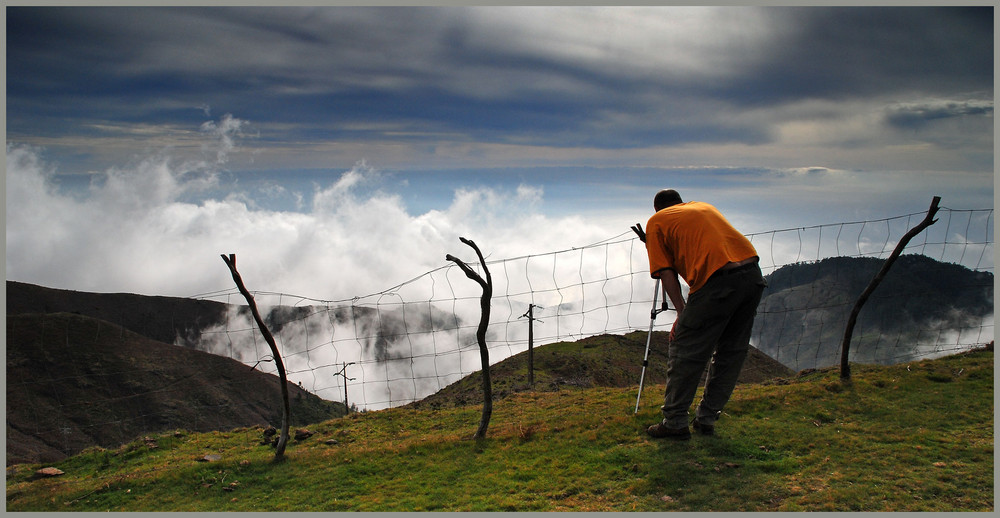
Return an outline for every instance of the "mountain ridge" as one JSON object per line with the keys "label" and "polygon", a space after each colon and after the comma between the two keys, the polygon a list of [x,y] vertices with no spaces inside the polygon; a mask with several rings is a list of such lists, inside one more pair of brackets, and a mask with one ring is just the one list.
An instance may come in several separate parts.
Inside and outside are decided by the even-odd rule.
{"label": "mountain ridge", "polygon": [[[906,349],[942,333],[975,326],[993,312],[993,274],[918,255],[901,255],[861,311],[855,333],[852,361],[886,363],[907,360]],[[753,330],[753,345],[795,371],[839,364],[840,344],[851,307],[885,261],[875,258],[833,257],[814,262],[786,265],[765,276],[768,281]],[[7,314],[62,312],[76,313],[108,321],[159,341],[198,348],[202,331],[225,323],[229,311],[246,312],[246,306],[204,300],[129,294],[101,294],[49,288],[7,280]],[[352,318],[373,337],[362,344],[377,359],[393,358],[392,337],[398,333],[403,317],[384,310],[375,319],[371,308],[351,307],[349,312],[344,308],[331,308],[333,320],[340,323]],[[453,315],[435,314],[433,306],[430,311],[416,311],[406,316],[408,329],[447,330],[462,325]],[[313,306],[274,306],[264,313],[265,320],[275,334],[297,315],[308,314]],[[880,341],[882,336],[890,333],[896,337],[893,351]],[[414,314],[427,321],[413,321]]]}
{"label": "mountain ridge", "polygon": [[[988,272],[974,271],[957,264],[941,262],[922,255],[901,255],[859,313],[852,341],[852,362],[890,364],[910,360],[924,354],[920,344],[939,339],[940,335],[977,327],[993,313],[994,275]],[[786,265],[769,274],[753,330],[753,341],[762,351],[796,371],[839,365],[842,341],[848,317],[858,298],[884,263],[882,259],[834,257],[811,263]],[[990,336],[980,341],[984,343],[993,340]]]}

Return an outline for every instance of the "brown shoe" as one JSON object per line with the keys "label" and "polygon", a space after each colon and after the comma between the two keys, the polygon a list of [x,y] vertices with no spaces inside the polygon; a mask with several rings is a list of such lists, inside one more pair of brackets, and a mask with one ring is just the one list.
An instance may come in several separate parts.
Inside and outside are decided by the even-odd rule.
{"label": "brown shoe", "polygon": [[700,433],[701,435],[710,436],[714,435],[714,425],[710,425],[702,423],[697,419],[695,419],[692,424],[694,430]]}
{"label": "brown shoe", "polygon": [[650,426],[646,429],[649,436],[656,438],[665,438],[673,440],[689,440],[691,436],[690,429],[686,426],[682,428],[669,428],[662,424],[662,422]]}

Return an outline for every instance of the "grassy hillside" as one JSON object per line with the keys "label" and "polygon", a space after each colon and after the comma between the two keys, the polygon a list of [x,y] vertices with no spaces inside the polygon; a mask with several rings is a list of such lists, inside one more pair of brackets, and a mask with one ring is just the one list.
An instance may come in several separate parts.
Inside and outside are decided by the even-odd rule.
{"label": "grassy hillside", "polygon": [[313,436],[290,445],[285,462],[272,463],[273,449],[260,445],[260,428],[244,428],[225,433],[167,433],[155,436],[156,448],[140,441],[112,450],[94,449],[52,465],[66,473],[53,478],[35,478],[39,464],[7,468],[7,511],[384,511],[554,511],[993,511],[993,354],[990,350],[888,367],[856,365],[852,383],[842,383],[836,370],[819,371],[781,382],[739,385],[714,437],[696,437],[681,443],[649,439],[642,430],[657,419],[662,385],[648,385],[638,417],[632,414],[637,388],[579,387],[567,384],[552,392],[521,392],[496,402],[487,439],[470,441],[479,419],[479,405],[424,409],[402,408],[357,414],[308,426]]}
{"label": "grassy hillside", "polygon": [[[528,384],[529,359],[527,350],[491,366],[491,382],[495,400],[533,389],[540,392],[555,390],[565,386],[582,387],[626,387],[638,384],[648,334],[641,330],[623,335],[598,335],[575,341],[563,341],[536,347],[534,351],[534,388]],[[433,408],[474,404],[482,401],[482,374],[478,371],[409,406],[416,408]],[[792,376],[795,372],[752,347],[738,379],[739,383],[753,383]],[[645,385],[665,383],[667,370],[668,332],[654,330],[649,351],[649,363],[645,375]]]}

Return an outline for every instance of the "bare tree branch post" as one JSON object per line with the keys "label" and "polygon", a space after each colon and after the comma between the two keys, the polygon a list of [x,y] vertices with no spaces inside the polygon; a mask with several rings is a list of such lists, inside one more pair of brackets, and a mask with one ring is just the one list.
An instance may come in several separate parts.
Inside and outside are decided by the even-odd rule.
{"label": "bare tree branch post", "polygon": [[290,405],[286,374],[284,366],[273,337],[260,315],[254,299],[245,286],[241,277],[236,268],[236,254],[223,255],[222,258],[231,271],[234,280],[240,292],[246,300],[251,310],[253,316],[265,340],[271,349],[278,371],[283,402],[283,409],[281,430],[276,447],[275,461],[282,460],[289,436],[290,414]]}
{"label": "bare tree branch post", "polygon": [[939,209],[940,196],[935,196],[924,219],[905,234],[897,244],[894,249],[881,268],[858,299],[849,317],[842,344],[840,380],[849,380],[851,376],[850,366],[848,359],[851,339],[858,315],[867,300],[884,278],[893,264],[910,240],[922,231],[937,221],[934,217]]}
{"label": "bare tree branch post", "polygon": [[490,304],[493,288],[491,276],[481,251],[473,241],[460,237],[460,241],[471,247],[476,253],[485,275],[485,280],[461,260],[451,255],[446,255],[446,260],[454,262],[465,274],[469,278],[475,281],[482,287],[483,291],[480,301],[482,313],[480,323],[477,330],[477,340],[480,348],[482,368],[482,384],[484,396],[484,404],[479,426],[473,438],[478,439],[485,438],[492,412],[492,393],[489,363],[489,355],[486,340],[487,329],[490,317]]}

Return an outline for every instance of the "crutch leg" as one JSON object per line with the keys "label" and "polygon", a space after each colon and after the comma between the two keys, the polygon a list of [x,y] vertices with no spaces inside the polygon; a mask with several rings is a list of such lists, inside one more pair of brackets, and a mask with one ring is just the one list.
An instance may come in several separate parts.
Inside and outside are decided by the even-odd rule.
{"label": "crutch leg", "polygon": [[657,300],[660,290],[660,280],[658,277],[655,284],[652,309],[650,315],[651,316],[650,323],[647,335],[647,341],[643,361],[638,392],[634,414],[638,412],[644,380],[644,376],[646,368],[648,365],[648,357],[653,327],[657,313]]}

